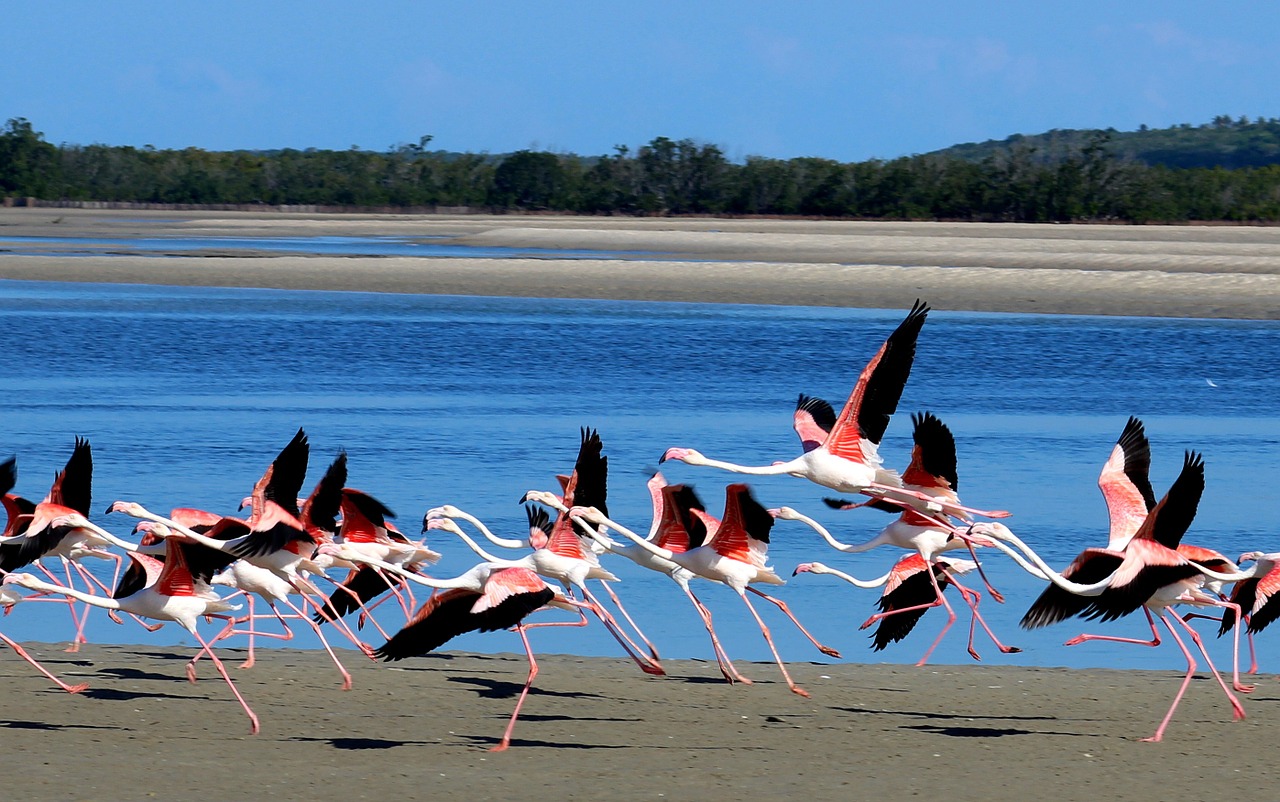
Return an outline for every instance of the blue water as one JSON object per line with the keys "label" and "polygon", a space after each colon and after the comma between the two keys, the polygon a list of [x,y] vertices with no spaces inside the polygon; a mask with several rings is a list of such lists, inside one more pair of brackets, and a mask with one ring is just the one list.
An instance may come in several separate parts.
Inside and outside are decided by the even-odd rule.
{"label": "blue water", "polygon": [[0,252],[18,255],[54,256],[99,256],[152,254],[157,256],[176,253],[186,254],[197,251],[258,251],[345,256],[383,256],[499,258],[590,259],[635,257],[640,253],[575,249],[553,249],[463,245],[444,242],[450,237],[330,236],[288,237],[187,237],[127,238],[0,236]]}
{"label": "blue water", "polygon": [[[529,488],[554,489],[554,475],[571,469],[581,425],[599,428],[610,460],[610,507],[616,518],[644,530],[650,520],[644,473],[668,446],[685,445],[740,463],[764,464],[799,452],[789,419],[797,392],[821,395],[839,404],[902,311],[0,282],[0,350],[6,363],[0,455],[18,455],[20,494],[40,499],[80,434],[94,444],[94,513],[117,499],[134,499],[156,510],[191,505],[230,513],[299,425],[313,444],[308,490],[340,448],[350,454],[350,485],[374,493],[397,512],[404,531],[416,534],[424,510],[451,502],[515,536],[525,529],[517,498]],[[1250,549],[1276,550],[1280,523],[1269,478],[1280,461],[1280,325],[1273,323],[1032,316],[933,312],[922,334],[914,371],[881,451],[893,465],[908,461],[911,411],[931,409],[955,431],[960,453],[960,490],[968,504],[1013,510],[1012,527],[1060,566],[1083,547],[1106,542],[1107,515],[1095,479],[1128,415],[1143,417],[1153,446],[1152,482],[1162,494],[1180,469],[1184,448],[1205,453],[1209,485],[1188,541],[1235,555]],[[1082,631],[1074,622],[1027,634],[1015,626],[1039,585],[997,553],[984,561],[1009,603],[981,605],[999,635],[1026,651],[1004,657],[980,637],[976,647],[990,664],[1179,667],[1176,648],[1059,644]],[[933,610],[905,642],[873,654],[856,626],[872,612],[879,591],[857,591],[829,577],[801,576],[776,590],[821,639],[856,661],[915,662],[943,621]],[[635,618],[667,656],[711,658],[705,634],[686,600],[667,578],[606,556]],[[751,482],[763,504],[793,506],[821,519],[846,541],[867,539],[889,520],[875,511],[832,512],[820,504],[827,491],[796,478],[774,477]],[[838,554],[799,523],[778,522],[770,559],[786,576],[798,562],[819,560],[867,578],[882,574],[900,553]],[[735,594],[709,584],[701,590],[732,657],[766,661],[769,652]],[[70,638],[69,616],[60,605],[27,604],[0,622],[10,637],[55,641]],[[539,651],[620,655],[602,629],[536,630]],[[174,624],[153,635],[95,614],[89,637],[97,642],[187,642]],[[664,467],[670,480],[694,482],[712,510],[720,507],[730,474],[673,463]],[[825,660],[768,605],[760,606],[786,659]],[[459,574],[476,561],[457,542],[436,536],[431,544],[446,554],[436,573]],[[457,649],[518,651],[515,635],[492,633],[455,640]],[[966,614],[935,654],[935,663],[965,663]],[[1276,667],[1275,632],[1259,637],[1263,669]],[[1146,636],[1143,621],[1100,626],[1107,634]],[[98,521],[125,536],[133,521],[97,516]]]}

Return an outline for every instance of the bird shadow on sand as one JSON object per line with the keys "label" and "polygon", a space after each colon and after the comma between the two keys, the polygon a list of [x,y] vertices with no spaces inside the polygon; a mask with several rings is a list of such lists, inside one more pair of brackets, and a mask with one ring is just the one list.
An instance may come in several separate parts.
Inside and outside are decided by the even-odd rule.
{"label": "bird shadow on sand", "polygon": [[115,676],[120,679],[177,682],[187,682],[187,678],[182,675],[173,675],[156,673],[130,668],[100,668],[99,673]]}
{"label": "bird shadow on sand", "polygon": [[426,742],[354,737],[324,738],[315,738],[296,736],[285,740],[296,742],[327,744],[338,750],[371,750],[390,749],[408,745],[415,745],[420,746],[431,745]]}
{"label": "bird shadow on sand", "polygon": [[[633,746],[624,744],[599,744],[564,742],[556,742],[513,738],[510,742],[511,749],[534,747],[545,747],[559,750],[568,749],[597,749],[606,750],[635,748]],[[499,743],[501,739],[492,737],[463,735],[461,737],[478,746],[492,747]]]}
{"label": "bird shadow on sand", "polygon": [[1060,736],[1089,737],[1088,733],[1019,729],[1013,728],[945,726],[919,724],[917,725],[903,725],[900,729],[909,729],[952,737],[967,738],[995,738],[1020,735],[1045,735]]}
{"label": "bird shadow on sand", "polygon": [[141,699],[170,699],[187,700],[192,697],[172,694],[134,691],[124,691],[115,689],[91,688],[81,692],[84,697],[106,701],[131,701]]}
{"label": "bird shadow on sand", "polygon": [[1061,721],[1061,717],[1048,715],[1020,716],[1005,715],[999,716],[988,716],[900,710],[870,709],[851,707],[831,707],[832,710],[857,714],[882,715],[886,714],[914,718],[937,720],[957,720],[970,721],[981,720],[1004,721]]}
{"label": "bird shadow on sand", "polygon": [[[477,686],[477,694],[483,698],[503,699],[516,697],[525,685],[521,682],[512,682],[474,677],[449,677],[447,681]],[[597,694],[582,692],[567,692],[553,691],[532,687],[529,692],[530,696],[535,695],[564,698],[603,698]]]}
{"label": "bird shadow on sand", "polygon": [[55,731],[79,729],[122,730],[122,727],[98,725],[74,724],[53,724],[42,721],[32,721],[4,720],[0,719],[0,728],[20,730],[32,730]]}

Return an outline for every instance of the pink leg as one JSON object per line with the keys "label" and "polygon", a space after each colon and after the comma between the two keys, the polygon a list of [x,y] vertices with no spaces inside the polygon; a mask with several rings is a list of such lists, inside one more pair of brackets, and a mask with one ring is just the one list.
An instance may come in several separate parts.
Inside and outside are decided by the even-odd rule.
{"label": "pink leg", "polygon": [[[1153,736],[1141,740],[1145,742],[1158,742],[1162,739],[1164,732],[1187,688],[1193,676],[1196,666],[1194,658],[1162,612],[1161,617],[1186,659],[1188,664],[1187,671],[1172,704]],[[1131,641],[1137,643],[1144,643],[1141,641]]]}
{"label": "pink leg", "polygon": [[875,614],[870,617],[860,625],[859,629],[866,629],[881,620],[890,616],[920,610],[925,610],[940,606],[945,608],[949,618],[936,638],[921,658],[916,664],[917,668],[925,665],[932,653],[954,623],[957,618],[956,614],[944,597],[934,575],[930,572],[936,596],[932,602],[900,608]]}
{"label": "pink leg", "polygon": [[648,649],[650,657],[656,662],[661,659],[656,649],[647,637],[630,616],[618,597],[607,582],[600,580],[601,585],[614,603],[621,614]]}
{"label": "pink leg", "polygon": [[746,590],[775,605],[784,613],[799,630],[819,651],[828,656],[841,659],[841,654],[836,650],[819,643],[804,627],[793,614],[785,602],[768,595],[752,587],[748,586]]}
{"label": "pink leg", "polygon": [[1139,639],[1087,634],[1080,635],[1065,642],[1064,646],[1074,646],[1089,641],[1099,641],[1125,643],[1153,647],[1160,646],[1161,640],[1154,619],[1149,609],[1144,606],[1143,610],[1147,618],[1152,631],[1152,641],[1147,641]]}
{"label": "pink leg", "polygon": [[[310,595],[322,596],[313,584],[299,576],[295,581],[291,583],[302,597],[305,604],[310,606],[314,610],[327,622],[332,624],[344,635],[363,653],[372,660],[376,660],[372,648],[357,637],[341,618],[335,618],[326,611],[324,601],[318,601]],[[304,614],[305,620],[312,620]]]}
{"label": "pink leg", "polygon": [[[390,636],[369,612],[386,598],[380,600],[372,605],[366,605],[353,590],[340,583],[335,582],[321,573],[320,577],[328,580],[335,585],[335,592],[340,591],[345,593],[351,597],[361,611],[358,626],[362,624],[365,619],[369,620],[383,638],[389,640]],[[348,636],[355,637],[344,623],[340,626],[347,629]],[[326,614],[324,619],[329,620],[334,617],[330,614]],[[333,623],[337,626],[340,619],[334,619]],[[406,619],[410,614],[406,609]]]}
{"label": "pink leg", "polygon": [[213,652],[209,643],[204,640],[193,627],[191,633],[201,645],[203,651],[208,653],[217,670],[227,683],[232,692],[250,719],[251,725],[251,734],[258,734],[260,727],[258,718],[244,700],[225,668],[222,662]]}
{"label": "pink leg", "polygon": [[509,747],[511,735],[519,713],[526,698],[529,690],[539,671],[523,624],[517,624],[515,628],[519,634],[526,651],[530,666],[527,680],[518,698],[516,705],[500,743],[489,751],[497,752],[504,751]]}
{"label": "pink leg", "polygon": [[976,515],[989,518],[1006,518],[1011,516],[1011,512],[1000,510],[982,510],[939,499],[926,494],[899,487],[877,483],[871,483],[867,488],[878,492],[864,493],[873,497],[882,496],[889,501],[897,503],[904,503],[904,506],[915,506],[907,499],[912,499],[938,505],[942,507],[945,512],[962,517],[959,513],[970,515]]}
{"label": "pink leg", "polygon": [[767,627],[744,592],[740,592],[740,596],[757,622],[781,672],[791,691],[808,699],[810,694],[795,684],[781,659]]}
{"label": "pink leg", "polygon": [[325,638],[320,626],[286,598],[281,601],[310,626],[319,638],[324,648],[339,671],[343,678],[342,690],[350,690],[352,686],[351,676],[342,664]]}
{"label": "pink leg", "polygon": [[659,663],[641,654],[638,646],[627,637],[611,614],[593,596],[584,584],[580,589],[594,614],[599,618],[608,630],[640,668],[645,673],[657,676],[662,676],[666,673]]}
{"label": "pink leg", "polygon": [[[1237,624],[1232,628],[1233,634],[1233,687],[1237,692],[1250,693],[1255,689],[1255,685],[1246,685],[1240,682],[1239,661],[1239,632],[1242,619],[1240,607],[1229,601],[1222,601],[1217,606],[1221,606],[1234,609],[1234,620]],[[1202,619],[1221,622],[1223,618],[1195,612],[1190,612],[1180,617],[1184,623],[1194,619]],[[1251,658],[1254,658],[1251,638],[1249,639]]]}
{"label": "pink leg", "polygon": [[711,639],[714,653],[723,676],[729,683],[739,682],[752,685],[752,681],[740,674],[733,665],[718,639],[712,625],[712,617],[710,611],[692,592],[687,584],[679,583],[686,594],[695,606]]}
{"label": "pink leg", "polygon": [[20,657],[28,662],[42,674],[65,691],[73,694],[81,692],[89,687],[87,683],[83,683],[75,685],[69,685],[60,680],[33,658],[17,643],[0,632],[0,640],[6,644]]}
{"label": "pink leg", "polygon": [[[1175,614],[1171,617],[1180,625],[1185,628],[1205,659],[1208,666],[1214,677],[1227,696],[1232,708],[1235,719],[1245,719],[1245,712],[1237,698],[1228,687],[1217,670],[1208,654],[1198,633],[1188,624]],[[1240,619],[1237,613],[1237,622]],[[1251,691],[1253,686],[1248,686]]]}
{"label": "pink leg", "polygon": [[970,630],[969,651],[972,656],[974,652],[973,641],[975,622],[982,627],[988,636],[1002,653],[1020,653],[1021,649],[1017,647],[1007,646],[1000,641],[979,613],[978,608],[980,597],[978,593],[961,585],[950,571],[946,571],[947,576],[970,608],[972,614]]}

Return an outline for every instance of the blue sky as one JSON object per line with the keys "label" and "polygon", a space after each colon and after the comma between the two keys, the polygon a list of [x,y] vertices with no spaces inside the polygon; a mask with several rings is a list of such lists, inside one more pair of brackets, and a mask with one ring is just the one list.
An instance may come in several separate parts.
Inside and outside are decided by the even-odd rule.
{"label": "blue sky", "polygon": [[0,119],[25,116],[53,143],[153,145],[162,148],[386,148],[430,134],[433,148],[498,153],[529,147],[594,155],[664,136],[716,143],[732,158],[818,156],[847,161],[896,157],[960,143],[1052,129],[1200,124],[1219,114],[1280,117],[1280,4],[1272,2],[969,2],[676,2],[362,2],[81,2],[46,0],[5,4],[5,68],[0,73]]}

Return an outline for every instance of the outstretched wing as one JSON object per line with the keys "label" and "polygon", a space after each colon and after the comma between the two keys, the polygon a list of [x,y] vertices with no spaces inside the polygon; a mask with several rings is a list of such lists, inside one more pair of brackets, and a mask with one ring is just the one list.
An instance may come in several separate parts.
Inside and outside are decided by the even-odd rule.
{"label": "outstretched wing", "polygon": [[793,427],[801,441],[804,452],[809,452],[825,443],[836,421],[836,415],[832,406],[826,401],[820,398],[808,396],[802,393],[798,397],[793,418]]}
{"label": "outstretched wing", "polygon": [[864,458],[861,441],[879,444],[896,409],[912,367],[918,337],[930,308],[918,299],[909,314],[885,342],[864,369],[830,433],[826,446],[833,454],[861,462]]}
{"label": "outstretched wing", "polygon": [[1137,532],[1149,513],[1157,504],[1148,476],[1151,460],[1149,443],[1146,437],[1143,424],[1138,418],[1131,416],[1100,474],[1098,484],[1108,507],[1110,522],[1109,539],[1112,548],[1119,547]]}

